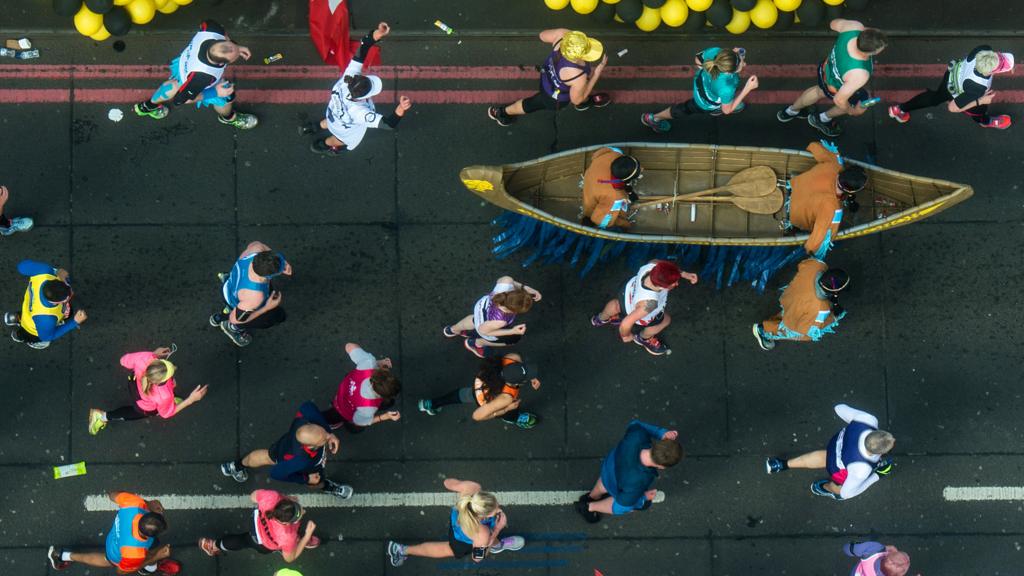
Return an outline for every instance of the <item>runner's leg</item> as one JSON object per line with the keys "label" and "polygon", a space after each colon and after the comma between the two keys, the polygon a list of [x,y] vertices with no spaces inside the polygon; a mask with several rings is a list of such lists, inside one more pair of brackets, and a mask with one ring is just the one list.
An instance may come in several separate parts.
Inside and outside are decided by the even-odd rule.
{"label": "runner's leg", "polygon": [[614,299],[609,301],[608,301],[602,310],[598,315],[602,321],[606,321],[620,314],[621,311],[618,299]]}
{"label": "runner's leg", "polygon": [[640,336],[641,338],[648,339],[660,333],[671,324],[671,317],[668,313],[664,313],[664,317],[662,321],[654,325],[650,325],[646,327],[641,331]]}
{"label": "runner's leg", "polygon": [[473,403],[473,391],[468,387],[463,387],[451,391],[437,398],[430,401],[432,409],[437,409],[445,406],[463,404],[469,404]]}
{"label": "runner's leg", "polygon": [[798,111],[804,108],[811,106],[824,97],[824,94],[820,87],[815,86],[805,90],[787,110],[790,115],[795,116]]}
{"label": "runner's leg", "polygon": [[926,90],[918,94],[906,102],[899,105],[900,109],[905,112],[910,112],[916,110],[935,106],[947,102],[952,99],[952,95],[948,91],[948,70],[936,90]]}
{"label": "runner's leg", "polygon": [[454,553],[447,542],[426,542],[419,544],[405,547],[405,554],[409,556],[425,557],[430,558],[445,558],[454,557]]}
{"label": "runner's leg", "polygon": [[99,552],[89,552],[87,553],[71,552],[69,556],[70,561],[85,564],[89,566],[104,568],[108,568],[112,566],[111,562],[106,558],[105,553]]}
{"label": "runner's leg", "polygon": [[265,449],[259,449],[251,452],[241,459],[236,462],[236,466],[240,465],[239,469],[250,468],[254,468],[270,466],[276,463],[270,458],[269,451]]}
{"label": "runner's leg", "polygon": [[455,324],[450,327],[455,332],[470,332],[474,330],[473,320],[473,316],[474,315],[470,314],[459,321]]}
{"label": "runner's leg", "polygon": [[790,468],[807,469],[822,469],[826,468],[827,450],[817,450],[788,460],[786,465]]}

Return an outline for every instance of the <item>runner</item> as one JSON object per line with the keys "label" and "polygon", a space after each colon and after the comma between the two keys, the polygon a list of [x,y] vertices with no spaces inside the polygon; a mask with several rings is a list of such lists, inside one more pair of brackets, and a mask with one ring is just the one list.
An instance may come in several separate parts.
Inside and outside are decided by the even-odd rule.
{"label": "runner", "polygon": [[329,155],[340,155],[343,151],[354,149],[360,144],[369,128],[380,128],[395,129],[412,105],[410,98],[401,96],[394,112],[386,116],[377,113],[371,98],[382,92],[383,84],[379,76],[362,74],[364,62],[371,47],[390,33],[388,23],[381,22],[376,29],[366,34],[361,40],[359,49],[333,87],[324,118],[318,124],[310,122],[300,127],[300,134],[315,136],[310,148],[313,152]]}
{"label": "runner", "polygon": [[137,115],[150,117],[157,120],[165,118],[170,112],[170,106],[194,103],[197,108],[211,106],[218,113],[218,122],[244,130],[254,128],[259,120],[252,114],[234,112],[235,89],[232,83],[223,78],[227,65],[237,62],[239,58],[247,60],[252,56],[249,48],[237,44],[229,39],[224,27],[212,20],[206,20],[200,24],[199,30],[179,56],[170,63],[170,77],[154,93],[149,99],[135,105],[134,110]]}
{"label": "runner", "polygon": [[448,325],[443,328],[444,336],[450,338],[461,336],[466,339],[464,343],[466,349],[479,358],[484,358],[488,347],[505,347],[519,342],[526,331],[526,324],[512,325],[517,315],[528,312],[542,297],[541,293],[526,285],[516,282],[511,276],[503,276],[497,280],[496,284],[490,293],[478,299],[472,313],[453,325]]}
{"label": "runner", "polygon": [[818,480],[811,484],[811,492],[816,495],[841,500],[854,498],[880,479],[880,475],[889,475],[893,468],[892,460],[884,456],[894,448],[895,440],[892,434],[878,429],[878,420],[875,416],[843,404],[834,406],[835,413],[848,424],[830,440],[826,450],[818,450],[788,460],[776,457],[766,459],[767,474],[775,474],[791,468],[804,469],[826,469],[831,478]]}
{"label": "runner", "polygon": [[535,367],[523,363],[521,356],[514,353],[509,353],[499,358],[495,357],[483,359],[474,381],[473,387],[458,388],[436,399],[422,399],[418,401],[418,410],[432,416],[436,415],[444,406],[462,404],[473,404],[477,406],[472,415],[474,421],[485,421],[500,417],[503,422],[515,425],[522,429],[531,429],[537,424],[538,418],[535,414],[519,410],[521,386],[528,383],[536,390],[540,389],[540,384]]}
{"label": "runner", "polygon": [[207,392],[207,385],[197,386],[184,401],[174,396],[176,366],[166,359],[173,353],[171,348],[161,347],[151,352],[147,351],[124,354],[120,360],[120,365],[132,372],[130,379],[136,382],[131,388],[134,404],[130,406],[125,406],[109,412],[94,408],[89,411],[89,434],[95,435],[105,428],[109,421],[126,421],[142,419],[156,415],[166,419],[176,415],[204,398]]}
{"label": "runner", "polygon": [[818,163],[808,170],[787,180],[785,185],[786,197],[780,225],[785,235],[793,234],[798,229],[811,232],[804,244],[805,252],[822,261],[832,247],[843,219],[845,205],[854,213],[859,207],[854,196],[867,185],[867,173],[859,166],[845,163],[834,144],[823,141],[810,143],[806,148]]}
{"label": "runner", "polygon": [[24,217],[9,217],[5,215],[5,205],[9,198],[9,191],[7,187],[0,185],[0,236],[9,236],[18,232],[27,232],[33,228],[34,222],[32,218]]}
{"label": "runner", "polygon": [[696,274],[682,271],[675,263],[659,260],[653,260],[640,268],[635,276],[627,281],[620,296],[607,302],[603,310],[591,318],[591,323],[595,328],[610,324],[618,326],[619,337],[626,343],[632,341],[653,355],[664,355],[671,354],[671,350],[664,338],[657,336],[671,324],[671,317],[665,310],[669,291],[677,287],[681,279],[686,279],[692,284],[696,284],[699,278]]}
{"label": "runner", "polygon": [[72,310],[71,301],[73,295],[67,270],[54,267],[44,263],[30,260],[23,260],[17,266],[18,272],[29,279],[20,313],[5,312],[3,317],[5,326],[17,327],[11,332],[11,337],[15,342],[24,343],[33,349],[45,349],[54,341],[79,328],[89,318],[84,310]]}
{"label": "runner", "polygon": [[282,294],[273,288],[272,279],[281,275],[292,276],[292,267],[281,253],[258,241],[249,244],[234,265],[230,273],[218,275],[222,283],[222,294],[227,305],[221,312],[210,315],[209,325],[219,327],[237,346],[246,346],[252,342],[251,330],[266,329],[285,321],[287,316],[284,309],[280,307]]}
{"label": "runner", "polygon": [[292,563],[307,549],[319,547],[320,541],[314,534],[316,525],[312,520],[306,521],[300,538],[300,522],[305,512],[304,508],[295,500],[273,490],[254,490],[250,497],[256,508],[252,516],[249,531],[237,534],[227,535],[219,539],[201,538],[198,543],[200,549],[213,558],[230,551],[255,550],[261,554],[280,553],[285,562]]}
{"label": "runner", "polygon": [[759,346],[766,351],[774,349],[776,340],[811,341],[817,342],[826,334],[833,333],[846,312],[838,302],[838,293],[849,285],[849,275],[839,268],[828,268],[824,262],[815,258],[808,258],[799,263],[797,273],[789,285],[785,287],[779,301],[781,309],[775,316],[752,326],[752,332]]}
{"label": "runner", "polygon": [[658,133],[668,133],[672,126],[670,120],[681,120],[692,114],[709,114],[713,116],[728,115],[742,111],[745,107],[744,100],[748,94],[759,87],[757,76],[751,75],[737,97],[736,92],[740,85],[740,73],[745,66],[745,49],[737,47],[727,50],[717,47],[710,47],[696,54],[695,63],[698,67],[693,80],[693,97],[685,102],[667,108],[657,113],[644,113],[641,117],[641,123]]}
{"label": "runner", "polygon": [[[493,106],[488,109],[488,116],[502,126],[508,126],[515,122],[519,116],[542,110],[559,111],[571,102],[577,111],[584,111],[592,107],[604,107],[611,103],[611,97],[606,93],[592,93],[607,63],[607,57],[600,42],[587,36],[582,32],[560,28],[541,31],[539,37],[541,41],[552,45],[552,49],[540,71],[540,90],[532,96],[504,106]],[[599,61],[593,68],[591,64]]]}
{"label": "runner", "polygon": [[1011,53],[995,53],[989,45],[982,45],[973,49],[965,59],[951,61],[947,70],[937,88],[920,93],[904,103],[893,105],[888,108],[888,115],[901,124],[910,121],[910,112],[946,103],[949,111],[953,113],[964,113],[983,128],[1005,129],[1011,127],[1012,121],[1009,115],[992,116],[988,114],[988,106],[994,99],[996,93],[991,90],[992,75],[1012,72],[1014,67],[1014,58]]}
{"label": "runner", "polygon": [[843,545],[843,551],[847,556],[859,558],[861,560],[851,573],[852,576],[904,576],[910,569],[910,558],[908,554],[899,550],[894,546],[872,541],[865,542],[851,542]]}
{"label": "runner", "polygon": [[582,495],[575,505],[576,511],[589,523],[599,522],[601,514],[622,515],[637,510],[646,510],[651,507],[657,491],[650,488],[660,471],[674,466],[684,457],[683,450],[678,441],[678,432],[633,419],[628,425],[624,437],[603,461],[599,478],[590,492]]}
{"label": "runner", "polygon": [[389,357],[379,361],[371,354],[362,349],[358,344],[349,343],[344,347],[354,365],[355,369],[346,374],[339,386],[331,407],[321,412],[333,431],[343,427],[350,433],[360,433],[370,426],[385,421],[398,421],[401,416],[399,410],[389,410],[379,414],[380,408],[391,408],[401,390],[401,384],[392,372],[393,365]]}
{"label": "runner", "polygon": [[596,226],[602,229],[627,228],[631,225],[628,214],[630,203],[637,201],[638,197],[633,188],[636,182],[643,177],[641,164],[635,158],[625,154],[620,148],[606,147],[597,150],[593,153],[590,166],[585,170],[582,198],[582,224]]}
{"label": "runner", "polygon": [[158,545],[157,537],[168,529],[162,505],[156,500],[147,501],[137,495],[125,492],[109,493],[110,498],[119,508],[112,526],[107,535],[104,552],[73,552],[66,548],[49,547],[48,560],[54,570],[65,570],[75,562],[98,568],[116,568],[119,574],[139,573],[161,576],[172,576],[180,572],[180,563],[169,558],[171,551],[170,544]]}
{"label": "runner", "polygon": [[473,561],[479,563],[489,554],[495,554],[507,551],[519,551],[525,546],[525,539],[521,536],[498,537],[507,525],[507,519],[494,494],[482,490],[480,484],[472,481],[448,478],[443,481],[446,489],[458,494],[458,498],[449,515],[448,542],[426,542],[415,545],[405,545],[389,540],[386,546],[387,554],[393,567],[401,566],[409,556],[432,558],[462,558],[471,555]]}
{"label": "runner", "polygon": [[307,401],[302,404],[295,416],[288,432],[279,439],[268,449],[254,450],[242,458],[221,465],[222,474],[242,483],[248,480],[248,469],[270,466],[270,477],[275,480],[306,485],[309,489],[318,489],[346,500],[353,495],[353,488],[326,478],[325,471],[328,450],[333,454],[337,454],[340,444],[338,437],[330,432],[330,426],[312,402]]}
{"label": "runner", "polygon": [[[823,63],[818,65],[818,84],[804,91],[791,106],[778,111],[777,118],[782,123],[797,118],[807,118],[808,124],[830,137],[837,136],[842,131],[835,119],[843,115],[859,116],[868,109],[863,105],[870,98],[865,88],[873,70],[873,57],[881,53],[887,46],[888,40],[884,33],[874,28],[865,28],[863,24],[855,20],[835,19],[830,22],[831,29],[838,33],[838,38]],[[828,98],[834,104],[830,109],[819,114],[814,114],[811,108],[821,98]]]}

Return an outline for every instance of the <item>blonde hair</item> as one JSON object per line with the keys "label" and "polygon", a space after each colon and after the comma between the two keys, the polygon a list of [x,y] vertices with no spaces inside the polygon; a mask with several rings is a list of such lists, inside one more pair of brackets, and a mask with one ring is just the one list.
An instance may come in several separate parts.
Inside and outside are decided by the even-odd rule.
{"label": "blonde hair", "polygon": [[154,384],[158,385],[167,381],[170,377],[169,373],[170,371],[168,365],[170,364],[167,360],[156,359],[147,366],[141,382],[143,393],[147,395]]}
{"label": "blonde hair", "polygon": [[737,54],[731,50],[720,49],[713,59],[705,59],[702,64],[702,68],[710,75],[712,79],[716,79],[720,73],[731,73],[737,70],[739,63],[739,58]]}
{"label": "blonde hair", "polygon": [[870,453],[878,455],[885,454],[892,450],[895,444],[895,438],[891,433],[881,430],[876,430],[869,433],[865,439],[865,447]]}
{"label": "blonde hair", "polygon": [[499,505],[496,497],[492,492],[480,491],[472,494],[461,495],[456,503],[458,525],[467,536],[473,537],[479,529],[481,521],[495,512]]}
{"label": "blonde hair", "polygon": [[981,51],[975,56],[974,63],[975,71],[979,74],[985,76],[991,75],[998,66],[999,62],[999,58],[997,52],[985,50],[987,51]]}

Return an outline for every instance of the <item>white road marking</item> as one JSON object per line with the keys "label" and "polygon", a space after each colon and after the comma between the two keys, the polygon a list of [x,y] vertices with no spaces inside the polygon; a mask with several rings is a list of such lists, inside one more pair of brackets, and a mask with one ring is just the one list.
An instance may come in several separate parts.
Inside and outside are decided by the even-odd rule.
{"label": "white road marking", "polygon": [[[449,507],[454,504],[455,496],[453,492],[367,493],[356,493],[348,501],[325,493],[291,494],[306,508],[379,508],[402,507]],[[156,499],[168,510],[209,510],[248,509],[254,506],[249,495],[194,495],[162,494],[141,496],[148,500]],[[563,506],[570,505],[577,501],[584,490],[567,491],[515,491],[495,493],[503,506]],[[104,493],[84,497],[84,507],[88,512],[113,511],[118,507]],[[653,502],[658,503],[665,501],[665,494],[659,490]]]}
{"label": "white road marking", "polygon": [[946,486],[943,491],[943,498],[947,501],[957,502],[970,501],[1019,501],[1024,500],[1024,486],[990,486],[968,487],[960,487]]}

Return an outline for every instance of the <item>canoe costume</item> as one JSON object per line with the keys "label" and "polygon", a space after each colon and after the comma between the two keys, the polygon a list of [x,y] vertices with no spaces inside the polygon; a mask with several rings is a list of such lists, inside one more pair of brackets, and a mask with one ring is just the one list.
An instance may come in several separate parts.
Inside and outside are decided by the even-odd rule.
{"label": "canoe costume", "polygon": [[779,301],[781,306],[779,313],[755,326],[755,330],[760,330],[760,338],[769,341],[781,340],[818,341],[826,334],[834,333],[835,328],[846,314],[845,309],[835,313],[829,295],[819,286],[819,280],[828,268],[825,263],[815,258],[808,258],[799,263],[797,273],[789,285],[785,287]]}
{"label": "canoe costume", "polygon": [[794,228],[811,232],[804,246],[807,253],[817,259],[824,259],[838,233],[843,216],[842,200],[836,194],[838,176],[842,169],[842,160],[836,151],[827,148],[819,142],[813,142],[805,148],[814,156],[817,164],[805,172],[791,178],[786,184],[786,200],[783,207],[784,215],[782,222],[783,229],[788,231]]}
{"label": "canoe costume", "polygon": [[630,178],[620,179],[614,177],[611,166],[617,159],[626,156],[621,149],[614,147],[607,147],[596,150],[592,157],[590,166],[586,170],[583,177],[582,209],[584,217],[600,229],[619,228],[627,228],[630,224],[627,216],[630,206],[630,195],[634,196],[628,186]]}

